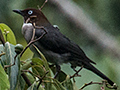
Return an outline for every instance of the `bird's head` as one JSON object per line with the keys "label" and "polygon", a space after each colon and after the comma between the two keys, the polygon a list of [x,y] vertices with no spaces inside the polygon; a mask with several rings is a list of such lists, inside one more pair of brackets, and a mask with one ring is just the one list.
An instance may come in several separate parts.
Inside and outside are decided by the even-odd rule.
{"label": "bird's head", "polygon": [[44,25],[42,26],[49,24],[50,24],[46,17],[45,16],[42,12],[42,11],[38,9],[28,8],[29,9],[21,10],[12,10],[15,12],[23,16],[24,18],[24,23],[36,23],[38,25]]}

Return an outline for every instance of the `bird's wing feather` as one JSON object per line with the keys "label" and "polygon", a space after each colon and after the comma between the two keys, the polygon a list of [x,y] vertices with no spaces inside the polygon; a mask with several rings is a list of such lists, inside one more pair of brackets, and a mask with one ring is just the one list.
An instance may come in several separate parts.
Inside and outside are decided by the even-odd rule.
{"label": "bird's wing feather", "polygon": [[[58,28],[50,27],[49,28],[49,32],[46,27],[45,29],[46,29],[48,33],[42,38],[39,40],[40,43],[45,49],[50,50],[56,53],[62,54],[67,53],[71,53],[69,54],[76,56],[74,57],[79,58],[88,62],[94,63],[95,65],[95,63],[88,58],[86,59],[87,56],[85,54],[81,48],[76,44],[71,41],[61,33],[60,33]],[[39,29],[37,29],[36,32],[37,39],[40,35],[41,37],[41,35],[44,31],[45,30]],[[43,30],[42,31],[41,34],[39,30]]]}

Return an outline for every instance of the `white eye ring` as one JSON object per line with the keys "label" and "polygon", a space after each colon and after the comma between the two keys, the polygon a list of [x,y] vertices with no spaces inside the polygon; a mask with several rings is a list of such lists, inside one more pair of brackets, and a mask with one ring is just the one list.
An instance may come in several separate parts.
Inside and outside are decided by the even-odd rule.
{"label": "white eye ring", "polygon": [[30,15],[34,12],[31,10],[29,10],[28,13]]}

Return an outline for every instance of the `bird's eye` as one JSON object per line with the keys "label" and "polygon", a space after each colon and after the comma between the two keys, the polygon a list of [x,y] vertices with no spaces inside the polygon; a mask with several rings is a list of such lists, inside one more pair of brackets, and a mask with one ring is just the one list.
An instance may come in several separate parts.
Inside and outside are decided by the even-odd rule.
{"label": "bird's eye", "polygon": [[34,12],[31,10],[29,10],[28,13],[30,15]]}

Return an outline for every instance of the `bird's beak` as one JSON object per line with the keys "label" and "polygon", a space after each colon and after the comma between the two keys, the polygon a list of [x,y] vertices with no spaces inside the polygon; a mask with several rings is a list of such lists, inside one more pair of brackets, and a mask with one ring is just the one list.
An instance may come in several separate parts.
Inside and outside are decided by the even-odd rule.
{"label": "bird's beak", "polygon": [[24,16],[23,12],[20,10],[13,10],[13,12],[17,13],[23,16]]}

